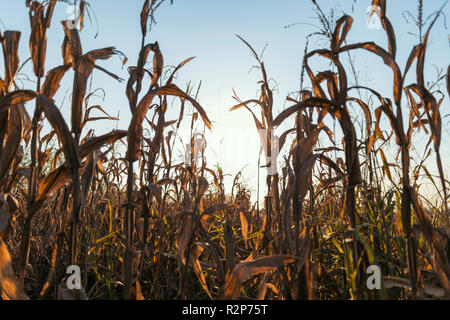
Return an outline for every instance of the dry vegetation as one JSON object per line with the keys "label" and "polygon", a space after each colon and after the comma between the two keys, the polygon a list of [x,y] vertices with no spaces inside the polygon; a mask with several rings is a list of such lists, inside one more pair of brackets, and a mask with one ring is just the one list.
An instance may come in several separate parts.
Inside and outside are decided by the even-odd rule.
{"label": "dry vegetation", "polygon": [[[224,194],[224,172],[206,167],[202,148],[200,162],[188,164],[173,162],[174,129],[182,123],[186,103],[195,109],[190,128],[198,122],[213,130],[210,119],[189,88],[185,92],[174,84],[176,72],[192,59],[184,60],[169,76],[164,73],[164,60],[158,43],[146,43],[147,33],[155,11],[163,1],[145,1],[141,14],[142,38],[140,54],[136,66],[130,68],[125,92],[132,116],[128,130],[95,136],[84,128],[85,123],[113,120],[102,107],[89,104],[88,80],[95,69],[119,80],[115,74],[97,65],[97,60],[106,60],[119,53],[114,47],[83,52],[78,29],[71,29],[63,22],[65,38],[61,48],[65,64],[46,71],[47,31],[50,27],[57,0],[41,2],[27,0],[31,30],[29,45],[37,88],[22,89],[14,80],[20,69],[18,46],[21,32],[7,31],[0,35],[4,56],[4,76],[0,81],[0,288],[2,299],[363,299],[450,298],[450,243],[447,183],[440,154],[442,127],[440,108],[445,96],[450,94],[450,67],[445,77],[447,93],[428,86],[424,74],[427,44],[434,25],[442,12],[436,12],[426,28],[419,13],[420,40],[412,49],[405,67],[398,64],[395,31],[386,13],[386,0],[373,0],[380,7],[381,19],[388,41],[387,49],[372,42],[352,43],[348,36],[354,19],[346,15],[331,23],[314,0],[329,47],[305,53],[302,76],[308,76],[312,90],[301,90],[298,101],[288,97],[291,105],[275,117],[273,97],[263,61],[245,40],[258,62],[262,76],[260,97],[239,101],[232,111],[243,108],[251,112],[257,130],[267,130],[266,154],[269,158],[276,143],[286,154],[279,158],[280,174],[266,176],[267,191],[263,210],[251,202],[251,195],[238,174],[234,180],[231,194]],[[342,59],[361,50],[369,51],[392,69],[393,92],[380,93],[366,86],[350,86]],[[426,153],[436,156],[437,180],[424,167],[412,168],[410,151],[415,131],[422,129],[430,138]],[[53,99],[64,76],[71,68],[73,72],[71,123],[67,123]],[[441,198],[439,206],[433,206],[418,192],[417,175],[425,170]],[[69,290],[66,286],[66,267],[79,264],[82,271],[82,290]],[[367,266],[379,265],[384,276],[381,290],[367,290]],[[365,117],[365,131],[361,136],[355,126],[351,103],[360,107]],[[323,121],[328,117],[337,121],[345,137],[341,146]],[[294,115],[295,125],[274,142],[270,133]],[[333,69],[318,73],[309,66],[312,57],[328,60]],[[391,139],[398,149],[398,163],[387,162],[384,151]],[[168,120],[165,113],[172,104],[180,108],[179,119]],[[328,147],[318,148],[319,134],[330,136]],[[388,119],[393,134],[379,129],[382,119]],[[409,84],[404,80],[415,64],[416,80]],[[34,115],[29,117],[24,104],[34,104]],[[373,99],[366,101],[356,92],[366,91]],[[48,134],[42,135],[45,118],[51,127]],[[126,145],[126,154],[119,156],[118,144]],[[154,67],[146,70],[146,63],[152,55]],[[87,3],[80,1],[80,11],[84,15]],[[102,117],[90,116],[95,111],[105,113]],[[332,155],[341,150],[342,158]]]}

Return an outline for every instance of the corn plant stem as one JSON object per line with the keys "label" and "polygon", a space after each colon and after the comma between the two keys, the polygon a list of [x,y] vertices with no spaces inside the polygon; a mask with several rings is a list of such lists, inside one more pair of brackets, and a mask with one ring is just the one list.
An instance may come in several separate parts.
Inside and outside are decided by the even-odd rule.
{"label": "corn plant stem", "polygon": [[[35,212],[32,208],[35,202],[36,197],[40,166],[37,160],[38,158],[38,143],[37,139],[38,133],[38,124],[41,113],[38,100],[36,100],[35,108],[32,123],[31,157],[31,174],[28,187],[28,206],[25,218],[24,232],[20,247],[20,254],[18,267],[19,281],[23,287],[30,249],[30,245],[33,222],[32,220]],[[41,75],[43,72],[45,63],[42,54],[45,54],[45,47],[46,43],[40,43],[37,57],[39,62],[36,69],[37,83],[36,88],[36,92],[40,93],[41,89]],[[50,2],[46,12],[45,25],[43,29],[43,36],[45,40],[47,30],[50,25],[54,7],[57,1],[53,0]]]}
{"label": "corn plant stem", "polygon": [[[57,257],[60,257],[63,246],[65,235],[64,231],[66,226],[66,220],[62,218],[62,223],[61,223],[59,232],[57,236],[57,247],[58,245],[57,252]],[[70,193],[68,187],[64,187],[64,195],[61,208],[60,213],[62,217],[66,214],[67,210],[67,206],[69,199],[69,195]],[[56,277],[56,273],[61,262],[60,259],[57,259],[54,267],[55,273],[55,279]]]}
{"label": "corn plant stem", "polygon": [[436,158],[437,165],[441,182],[443,191],[444,204],[445,214],[444,219],[445,217],[445,222],[447,225],[447,227],[450,227],[450,214],[449,214],[447,201],[448,201],[447,195],[447,191],[446,186],[445,177],[442,164],[440,152],[439,148],[435,148]]}
{"label": "corn plant stem", "polygon": [[[348,174],[348,178],[345,196],[346,211],[347,215],[350,219],[350,227],[355,230],[357,226],[356,219],[356,211],[355,184],[360,182],[355,181],[355,172],[360,169],[356,167],[358,156],[356,149],[356,140],[354,128],[349,114],[346,108],[341,108],[341,118],[339,123],[344,134],[345,142],[345,161]],[[359,251],[357,237],[353,237],[353,266],[354,270],[359,269],[357,268],[359,257]],[[360,275],[357,270],[356,283],[360,285]],[[347,129],[346,123],[350,124]]]}
{"label": "corn plant stem", "polygon": [[271,226],[272,206],[271,195],[270,197],[269,195],[265,197],[265,212],[266,220],[264,229],[263,234],[263,249],[267,249],[267,247],[270,243],[272,238],[271,237],[270,226]]}
{"label": "corn plant stem", "polygon": [[[298,240],[298,239],[300,232],[300,222],[302,218],[302,204],[300,201],[299,192],[298,187],[296,182],[294,189],[295,187],[293,202],[293,217],[294,221],[295,241],[295,248],[296,252],[292,252],[292,254],[298,254],[299,245]],[[287,229],[286,232],[291,232],[290,229]],[[296,178],[297,176],[298,172],[297,174],[296,172]]]}
{"label": "corn plant stem", "polygon": [[[41,112],[38,101],[36,99],[34,115],[32,121],[31,155],[31,174],[28,187],[28,206],[25,218],[24,228],[20,248],[20,254],[18,266],[18,272],[20,284],[23,286],[26,272],[26,266],[28,263],[31,241],[31,237],[33,221],[32,220],[35,213],[32,208],[35,202],[37,189],[38,179],[39,174],[37,165],[38,153],[38,124]],[[41,87],[41,78],[37,76],[37,82],[36,91],[40,93]]]}
{"label": "corn plant stem", "polygon": [[[0,136],[0,156],[2,155],[3,151],[3,147],[5,139],[4,134],[5,133],[1,133]],[[3,116],[6,112],[2,112]],[[9,112],[8,110],[7,112]]]}
{"label": "corn plant stem", "polygon": [[[143,70],[143,66],[138,66],[137,72],[136,91],[132,101],[132,109],[135,110],[137,106],[138,98],[139,94],[141,90],[142,82],[143,74],[144,76]],[[145,46],[145,37],[146,36],[142,35],[141,44],[141,49],[140,51],[141,53]]]}
{"label": "corn plant stem", "polygon": [[28,259],[30,250],[32,226],[32,215],[27,215],[25,221],[20,249],[20,254],[18,267],[19,279],[22,286],[23,286],[26,272],[26,266],[28,263]]}
{"label": "corn plant stem", "polygon": [[[295,254],[298,255],[299,246],[298,239],[300,232],[300,226],[299,224],[302,218],[302,205],[300,197],[300,192],[297,181],[295,181],[294,193],[293,198],[293,212],[295,236],[295,250],[296,250]],[[297,149],[300,146],[302,138],[302,130],[301,121],[303,117],[302,111],[298,111],[296,118],[296,139]],[[296,179],[301,175],[300,171],[298,167],[294,167],[294,171]],[[303,69],[305,65],[305,59],[303,63]],[[306,54],[306,46],[305,48],[305,56]],[[290,232],[289,228],[286,232]],[[296,156],[302,156],[300,155],[293,155]]]}
{"label": "corn plant stem", "polygon": [[[138,268],[139,272],[139,281],[141,281],[143,274],[144,265],[146,252],[147,248],[147,242],[149,226],[149,215],[151,214],[152,206],[152,196],[151,196],[148,207],[148,212],[145,212],[144,217],[142,244],[141,248],[142,252],[141,259],[140,259]],[[149,184],[153,183],[154,159],[153,161],[149,161],[148,174],[147,180]],[[141,183],[143,183],[142,180],[143,180],[141,177]],[[144,199],[145,202],[148,199]]]}
{"label": "corn plant stem", "polygon": [[408,267],[409,273],[412,289],[413,299],[416,295],[417,289],[417,260],[414,240],[412,232],[411,219],[411,198],[409,192],[410,185],[409,170],[409,153],[408,148],[404,143],[401,147],[402,164],[403,182],[403,189],[401,203],[401,208],[403,231],[404,231],[407,243],[407,251]]}
{"label": "corn plant stem", "polygon": [[[78,167],[74,167],[72,170],[72,222],[70,234],[71,234],[70,249],[70,261],[71,265],[76,265],[77,261],[77,231],[79,216],[81,208],[81,201],[80,178],[80,171]],[[80,137],[80,133],[76,132],[74,135],[75,143],[79,146]]]}
{"label": "corn plant stem", "polygon": [[[142,279],[145,260],[145,253],[147,249],[147,242],[149,227],[149,216],[152,210],[152,198],[151,196],[150,201],[148,208],[149,212],[146,213],[144,217],[143,234],[142,255],[140,263],[139,271],[139,279]],[[156,158],[157,152],[151,152],[151,157],[148,162],[148,175],[147,180],[149,184],[153,184],[154,169]],[[163,111],[161,111],[160,117],[163,116]],[[162,126],[160,130],[165,130]]]}
{"label": "corn plant stem", "polygon": [[148,244],[147,242],[149,226],[149,216],[148,216],[151,212],[152,208],[152,204],[150,201],[149,212],[144,217],[143,236],[142,256],[140,263],[139,274],[139,280],[141,280],[143,275],[144,266],[145,258],[146,253]]}
{"label": "corn plant stem", "polygon": [[[275,211],[275,215],[274,216],[276,219],[278,225],[276,231],[277,232],[279,233],[281,229],[282,224],[281,217],[280,196],[279,193],[279,176],[280,175],[276,174],[273,177],[272,185],[273,195],[273,199]],[[276,250],[279,251],[282,246],[278,240]],[[283,237],[279,237],[280,240]]]}
{"label": "corn plant stem", "polygon": [[[93,234],[93,217],[94,216],[90,215],[87,217],[86,228],[84,233],[85,237],[85,241],[84,246],[85,246],[84,255],[81,259],[80,265],[84,265],[84,268],[83,287],[86,288],[88,283],[87,284],[89,273],[89,251],[91,247],[92,240]],[[97,194],[98,194],[98,186],[95,191],[94,186],[93,188],[92,195]],[[99,201],[98,197],[95,198],[97,199],[92,199],[93,203],[98,203]]]}
{"label": "corn plant stem", "polygon": [[[356,209],[355,188],[354,184],[347,187],[346,198],[346,209],[348,214],[350,218],[350,224],[351,228],[356,230],[357,225],[356,220]],[[361,286],[361,270],[358,269],[358,264],[360,253],[359,243],[355,236],[353,239],[352,252],[353,250],[353,267],[356,272],[357,269],[356,278],[355,282],[360,290]],[[357,294],[359,295],[359,291]]]}
{"label": "corn plant stem", "polygon": [[[293,201],[295,201],[294,208],[297,208],[298,212],[296,213],[295,220],[295,250],[294,254],[299,257],[300,251],[300,245],[299,241],[300,229],[300,221],[302,220],[303,202],[300,198],[297,190],[295,196],[299,197]],[[306,291],[306,283],[307,279],[305,271],[305,265],[298,271],[298,289],[297,296],[299,300],[303,300],[307,298]],[[297,182],[296,184],[296,190],[297,188]]]}
{"label": "corn plant stem", "polygon": [[[36,198],[37,187],[39,175],[37,159],[38,159],[38,143],[37,139],[38,131],[38,124],[41,112],[39,106],[38,100],[36,100],[35,109],[32,124],[31,158],[31,174],[28,187],[28,206],[25,218],[24,232],[20,247],[20,254],[18,267],[19,281],[22,286],[23,286],[29,254],[32,229],[32,219],[35,213],[32,209]],[[46,43],[40,43],[37,57],[39,62],[37,66],[35,66],[37,79],[36,92],[40,93],[41,89],[41,75],[43,72],[45,63],[42,54],[45,54],[45,47]],[[57,1],[51,0],[47,9],[45,20],[45,25],[43,29],[43,36],[45,40],[47,30],[50,25],[54,7]]]}
{"label": "corn plant stem", "polygon": [[260,211],[260,164],[261,154],[260,152],[258,156],[257,171],[257,202],[256,207],[257,205],[257,211],[259,215]]}
{"label": "corn plant stem", "polygon": [[[267,245],[269,244],[272,239],[272,233],[271,226],[272,228],[273,210],[272,203],[273,201],[271,185],[272,177],[271,175],[267,174],[266,179],[267,191],[267,195],[265,203],[266,222],[265,235],[265,241]],[[271,146],[269,141],[268,140],[267,145],[268,150],[271,150]],[[270,158],[270,151],[268,151],[268,158]],[[268,134],[269,138],[270,136],[270,131]]]}
{"label": "corn plant stem", "polygon": [[[153,278],[152,285],[150,291],[150,295],[151,297],[154,291],[160,292],[159,287],[160,289],[160,281],[158,281],[159,277],[159,275],[161,272],[162,263],[161,259],[163,252],[162,246],[162,242],[158,240],[157,245],[155,249],[157,253],[158,251],[158,256],[156,266],[156,270]],[[159,222],[157,225],[157,230],[158,228],[157,234],[162,234],[163,230],[163,224]],[[160,296],[157,297],[160,298]]]}
{"label": "corn plant stem", "polygon": [[134,201],[133,196],[134,174],[134,161],[128,159],[128,166],[127,189],[127,203],[125,221],[126,240],[126,244],[124,260],[124,300],[130,300],[134,299],[132,292],[132,244],[133,240],[134,220]]}
{"label": "corn plant stem", "polygon": [[[132,292],[132,246],[134,227],[134,203],[133,199],[134,177],[134,162],[132,159],[128,159],[127,180],[127,205],[125,215],[125,221],[126,243],[125,254],[123,258],[123,262],[124,266],[123,270],[124,290],[123,295],[125,300],[129,300],[134,299]],[[143,66],[139,64],[140,58],[138,60],[138,68],[137,73],[136,90],[131,103],[131,109],[134,113],[137,107],[138,97],[141,90],[141,84],[143,76]],[[143,32],[141,39],[141,46],[140,55],[145,47],[145,35]]]}
{"label": "corn plant stem", "polygon": [[408,146],[403,124],[403,120],[401,104],[401,95],[400,100],[396,103],[397,109],[397,121],[399,132],[404,135],[400,137],[400,144],[403,184],[403,189],[401,203],[401,210],[403,231],[405,235],[407,246],[407,252],[408,268],[412,292],[412,298],[415,299],[417,292],[417,284],[418,280],[417,273],[417,259],[415,247],[414,237],[412,233],[412,220],[411,209],[412,203],[411,196],[409,192],[410,186],[410,177],[409,173],[410,167],[410,158]]}
{"label": "corn plant stem", "polygon": [[[193,225],[194,225],[189,237],[186,248],[186,257],[188,257],[184,260],[186,261],[182,271],[181,278],[181,284],[179,293],[182,299],[184,299],[184,293],[186,281],[188,267],[190,262],[190,257],[192,246],[193,243],[196,235],[196,232],[200,222],[199,217],[193,214],[192,212],[192,218],[194,221]],[[193,212],[197,211],[195,210],[195,208]]]}

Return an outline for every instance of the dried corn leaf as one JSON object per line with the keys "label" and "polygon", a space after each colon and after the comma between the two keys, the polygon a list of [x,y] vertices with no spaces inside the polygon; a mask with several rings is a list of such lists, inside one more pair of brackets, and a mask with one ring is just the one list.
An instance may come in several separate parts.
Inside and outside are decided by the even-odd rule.
{"label": "dried corn leaf", "polygon": [[226,280],[221,296],[218,298],[221,300],[231,300],[236,299],[239,297],[241,285],[252,277],[257,275],[295,262],[297,258],[293,256],[285,255],[276,255],[260,258],[255,260],[239,263],[241,264],[236,265],[233,271],[227,273]]}
{"label": "dried corn leaf", "polygon": [[356,49],[363,49],[373,53],[377,55],[383,59],[384,63],[392,69],[394,76],[393,94],[396,105],[400,105],[403,83],[403,78],[400,69],[393,56],[388,52],[384,49],[372,42],[368,42],[364,43],[360,43],[348,45],[340,49],[339,52],[344,52]]}
{"label": "dried corn leaf", "polygon": [[0,112],[3,112],[16,105],[24,104],[25,103],[32,99],[36,96],[35,92],[34,92],[30,90],[17,90],[19,91],[14,91],[9,93],[5,95],[0,98]]}
{"label": "dried corn leaf", "polygon": [[82,159],[90,153],[95,150],[106,145],[111,144],[121,139],[127,135],[127,130],[114,130],[110,132],[101,136],[95,137],[92,138],[80,145],[79,150],[80,148],[80,155]]}
{"label": "dried corn leaf", "polygon": [[405,78],[412,64],[416,58],[418,58],[421,48],[421,46],[420,45],[416,45],[412,50],[409,57],[405,67],[405,70],[403,76]]}
{"label": "dried corn leaf", "polygon": [[171,84],[176,73],[180,69],[186,64],[195,58],[196,57],[190,57],[179,64],[173,71],[166,84]]}
{"label": "dried corn leaf", "polygon": [[29,118],[26,110],[23,105],[19,105],[11,110],[10,111],[10,116],[8,120],[7,125],[6,140],[2,151],[0,155],[0,181],[6,175],[14,160],[19,149],[20,143],[24,134],[25,129],[29,126]]}
{"label": "dried corn leaf", "polygon": [[210,299],[212,300],[213,298],[208,288],[205,277],[203,273],[202,268],[200,264],[199,258],[203,252],[204,251],[204,247],[203,246],[198,244],[194,244],[190,254],[190,260],[189,258],[190,263],[193,267],[195,273],[202,287],[205,291]]}
{"label": "dried corn leaf", "polygon": [[165,95],[176,96],[190,101],[200,114],[206,126],[211,130],[211,123],[202,107],[192,98],[176,86],[171,84],[151,91],[144,96],[140,102],[136,110],[133,114],[133,117],[128,130],[128,142],[127,159],[133,161],[137,161],[143,134],[142,129],[143,121],[149,108],[151,108],[152,101],[156,95]]}
{"label": "dried corn leaf", "polygon": [[386,0],[372,0],[372,6],[376,6],[380,8],[381,10],[380,15],[381,13],[381,17],[382,17],[386,15]]}
{"label": "dried corn leaf", "polygon": [[340,107],[336,103],[322,98],[311,98],[306,100],[292,106],[288,108],[283,111],[274,119],[272,123],[273,127],[280,125],[285,119],[301,110],[311,107],[325,108],[327,109],[335,107]]}
{"label": "dried corn leaf", "polygon": [[242,211],[240,211],[240,215],[241,231],[244,241],[247,241],[248,239],[248,220],[246,214]]}
{"label": "dried corn leaf", "polygon": [[32,62],[33,62],[34,72],[37,77],[42,78],[45,73],[45,64],[47,48],[47,40],[46,33],[47,29],[50,25],[51,18],[56,1],[49,1],[48,6],[47,15],[44,11],[45,8],[43,4],[38,1],[27,1],[27,5],[29,8],[29,16],[31,27],[31,31],[29,43]]}
{"label": "dried corn leaf", "polygon": [[91,186],[93,180],[97,162],[99,156],[99,152],[100,151],[96,150],[92,152],[88,155],[88,157],[86,167],[83,172],[81,179],[82,193],[83,197],[82,198],[82,206],[83,206],[87,198],[89,190]]}
{"label": "dried corn leaf", "polygon": [[8,202],[6,197],[2,194],[0,194],[0,240],[4,240],[2,238],[4,231],[7,227],[11,218],[11,214]]}
{"label": "dried corn leaf", "polygon": [[72,66],[69,64],[64,64],[66,65],[59,66],[51,70],[47,73],[46,78],[41,90],[41,93],[50,99],[54,97],[60,86],[60,83],[62,79],[65,74],[69,69]]}
{"label": "dried corn leaf", "polygon": [[144,38],[147,32],[147,23],[149,16],[150,8],[150,4],[149,0],[146,0],[142,9],[141,14],[141,21],[140,19],[141,25],[141,31]]}
{"label": "dried corn leaf", "polygon": [[6,245],[3,240],[0,240],[0,282],[1,296],[3,300],[28,300],[28,297],[24,291],[21,287],[14,273],[13,268],[11,264],[11,257],[8,249]]}
{"label": "dried corn leaf", "polygon": [[62,166],[57,169],[53,171],[46,176],[41,180],[39,184],[39,188],[37,196],[36,201],[37,202],[43,201],[55,191],[60,189],[63,185],[70,181],[71,174],[71,170],[66,166]]}
{"label": "dried corn leaf", "polygon": [[347,15],[345,15],[339,19],[336,23],[336,27],[334,32],[333,37],[331,44],[331,47],[333,51],[337,51],[339,49],[346,39],[346,37],[352,26],[353,20],[353,18]]}
{"label": "dried corn leaf", "polygon": [[388,40],[389,52],[394,59],[396,58],[397,47],[396,42],[396,38],[394,29],[389,19],[385,16],[381,17],[381,20],[383,27],[387,34],[388,38]]}
{"label": "dried corn leaf", "polygon": [[70,168],[80,168],[81,166],[79,155],[79,151],[74,139],[71,134],[67,125],[60,111],[50,99],[40,94],[37,99],[45,114],[48,120],[56,132],[64,153],[66,162]]}
{"label": "dried corn leaf", "polygon": [[18,50],[19,42],[21,34],[20,32],[12,31],[6,31],[3,37],[4,65],[5,63],[5,83],[10,87],[16,75],[19,65],[19,54]]}
{"label": "dried corn leaf", "polygon": [[188,243],[192,233],[194,224],[192,214],[184,212],[181,217],[180,222],[179,230],[176,243],[178,250],[178,258],[180,269],[180,273],[182,268],[181,267],[185,266],[186,262],[186,257],[185,252],[187,248]]}
{"label": "dried corn leaf", "polygon": [[158,91],[158,95],[167,95],[176,96],[182,98],[183,98],[189,101],[199,113],[204,123],[208,129],[211,129],[211,123],[205,111],[197,101],[184,92],[174,84],[170,84],[163,87]]}
{"label": "dried corn leaf", "polygon": [[69,20],[65,21],[60,21],[63,26],[65,34],[65,39],[63,43],[63,50],[64,64],[68,64],[70,59],[72,62],[72,67],[76,70],[80,60],[83,52],[80,38],[79,31],[75,28],[69,28],[72,21]]}

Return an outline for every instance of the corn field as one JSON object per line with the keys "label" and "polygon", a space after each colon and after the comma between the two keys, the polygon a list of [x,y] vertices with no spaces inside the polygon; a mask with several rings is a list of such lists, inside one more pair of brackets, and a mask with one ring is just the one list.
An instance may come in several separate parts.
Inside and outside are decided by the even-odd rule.
{"label": "corn field", "polygon": [[[265,179],[265,190],[258,190],[258,201],[239,173],[233,180],[231,192],[225,192],[226,169],[207,165],[204,143],[197,146],[193,128],[201,126],[214,135],[214,122],[197,99],[199,89],[178,85],[176,76],[192,58],[186,59],[167,72],[162,49],[157,41],[149,42],[151,25],[163,0],[141,0],[139,58],[130,63],[115,46],[84,52],[80,34],[89,4],[83,0],[74,2],[79,7],[81,28],[73,28],[73,21],[54,22],[53,12],[62,0],[37,1],[26,0],[30,30],[28,61],[19,61],[21,31],[1,32],[4,74],[0,79],[0,296],[2,300],[209,300],[305,300],[450,299],[450,221],[445,160],[441,156],[441,141],[445,139],[441,109],[450,99],[450,66],[440,66],[445,71],[434,85],[424,72],[429,41],[439,19],[443,19],[443,6],[426,21],[419,13],[419,40],[408,48],[397,46],[395,23],[389,19],[386,0],[367,1],[378,13],[388,45],[371,42],[351,42],[352,16],[346,15],[330,21],[316,0],[311,2],[323,28],[317,35],[327,42],[323,48],[311,50],[306,46],[301,68],[302,87],[295,98],[287,97],[287,106],[278,114],[264,61],[251,45],[251,39],[237,39],[254,57],[260,77],[258,97],[241,97],[230,91],[237,104],[228,108],[234,116],[248,116],[249,123],[260,135],[264,157],[258,165]],[[97,136],[85,126],[118,120],[103,106],[90,104],[92,73],[103,72],[114,81],[123,81],[123,92],[129,103],[126,108],[132,118],[126,128]],[[362,52],[372,55],[391,70],[383,76],[394,84],[390,92],[382,92],[350,81],[356,71],[347,69],[347,58]],[[190,128],[188,158],[198,161],[177,161],[175,131],[185,122]],[[55,101],[61,81],[71,75],[70,124]],[[423,158],[437,168],[433,173],[423,163],[413,167],[411,151],[418,131],[428,139]],[[122,79],[106,66],[113,56],[123,57],[130,78]],[[47,30],[62,27],[65,36],[60,48],[47,48]],[[15,81],[25,62],[32,65],[33,86]],[[421,190],[420,176],[432,184],[438,202],[433,202]],[[46,58],[48,50],[60,50],[64,64],[54,67]],[[320,71],[312,68],[311,59],[324,59],[330,70]],[[75,288],[69,285],[74,265],[81,271]],[[376,290],[368,286],[373,268],[379,279]],[[336,129],[326,125],[334,120],[342,134],[342,142],[336,139]],[[355,110],[364,115],[363,129],[355,121]],[[405,51],[407,62],[400,66],[397,57],[399,51]],[[286,128],[287,122],[295,125],[276,136],[276,128]],[[176,109],[179,117],[171,120],[167,110]],[[396,154],[394,162],[387,157],[388,149]],[[192,119],[186,117],[186,108],[193,108]]]}

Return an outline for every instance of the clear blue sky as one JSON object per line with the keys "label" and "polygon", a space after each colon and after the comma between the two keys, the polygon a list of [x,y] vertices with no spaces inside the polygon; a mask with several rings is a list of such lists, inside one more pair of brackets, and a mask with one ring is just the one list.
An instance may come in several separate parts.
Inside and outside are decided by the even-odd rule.
{"label": "clear blue sky", "polygon": [[[234,174],[247,164],[244,174],[253,187],[256,181],[256,165],[259,143],[251,116],[243,110],[230,113],[228,109],[234,105],[232,87],[243,100],[257,97],[259,75],[258,70],[249,71],[255,62],[248,49],[234,34],[242,35],[259,52],[267,45],[263,58],[269,75],[277,86],[275,93],[275,115],[285,107],[285,96],[299,88],[299,77],[306,35],[317,30],[312,25],[298,24],[288,28],[283,27],[295,23],[317,24],[311,2],[306,0],[175,0],[173,5],[165,4],[158,11],[156,16],[157,22],[148,38],[148,42],[158,41],[167,65],[175,65],[192,55],[197,57],[182,69],[176,82],[183,89],[190,79],[195,85],[202,81],[202,87],[198,99],[213,121],[214,127],[210,142],[211,154],[208,160],[211,166],[222,160],[224,172]],[[136,64],[140,42],[140,25],[139,16],[143,0],[91,0],[91,11],[97,17],[91,23],[86,19],[85,28],[81,34],[84,51],[110,46],[114,46],[128,57],[128,64],[123,68],[119,57],[99,64],[127,80],[127,67]],[[106,93],[105,99],[93,99],[91,104],[100,104],[112,115],[121,114],[119,124],[106,121],[93,127],[98,135],[117,127],[126,129],[131,118],[125,91],[126,83],[118,83],[97,71],[94,75],[94,88],[103,88]],[[355,4],[352,0],[330,1],[318,1],[326,12],[334,8],[338,17],[344,12],[353,16],[355,21],[348,38],[348,42],[374,41],[386,48],[386,37],[383,31],[368,29],[366,24],[368,16],[366,12],[371,0],[358,0]],[[388,15],[395,27],[398,44],[398,58],[402,69],[412,47],[418,41],[407,32],[416,32],[416,28],[411,22],[407,24],[402,16],[406,9],[416,14],[416,1],[397,0],[388,2]],[[362,84],[369,84],[387,96],[391,95],[392,73],[381,60],[363,52],[357,52],[355,60]],[[0,17],[2,30],[19,30],[23,32],[20,45],[22,62],[28,57],[29,22],[24,0],[0,0],[2,10]],[[436,78],[433,64],[445,70],[449,63],[449,31],[444,29],[443,19],[440,19],[431,35],[426,76],[429,81]],[[63,31],[59,21],[67,19],[67,4],[59,2],[49,34],[47,70],[62,63],[60,47],[63,39]],[[64,95],[71,87],[71,75],[67,74],[56,100],[67,120],[70,120],[68,96],[63,104]],[[443,0],[426,0],[425,7],[425,16],[442,7]],[[445,130],[442,150],[449,150],[447,121],[444,121]],[[318,70],[324,70],[329,67],[318,59],[312,66]],[[312,39],[311,49],[324,46],[325,42]],[[223,137],[227,145],[222,153],[216,146]],[[449,104],[447,98],[442,107],[442,115],[448,114]],[[34,81],[29,63],[24,72]],[[24,80],[23,87],[34,88],[36,84]],[[178,108],[170,112],[174,120],[178,113]],[[448,15],[450,6],[443,11]]]}

